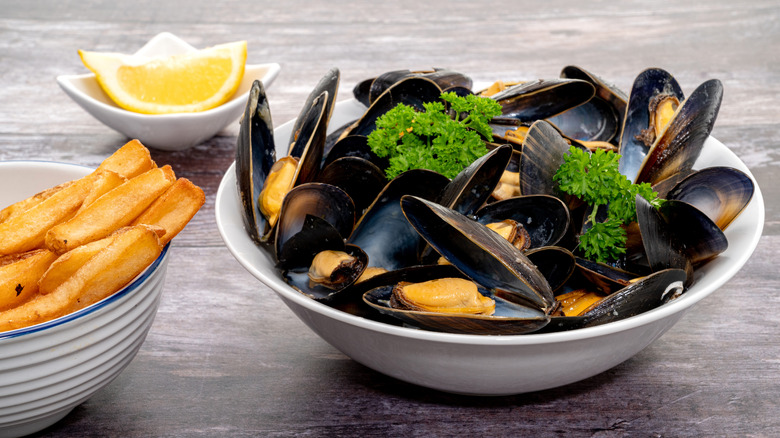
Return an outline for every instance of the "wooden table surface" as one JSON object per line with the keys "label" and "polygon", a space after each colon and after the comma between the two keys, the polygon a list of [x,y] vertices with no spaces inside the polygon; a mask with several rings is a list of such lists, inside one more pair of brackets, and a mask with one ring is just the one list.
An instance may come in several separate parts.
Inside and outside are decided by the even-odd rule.
{"label": "wooden table surface", "polygon": [[767,210],[763,236],[752,258],[732,280],[700,303],[671,330],[633,358],[593,378],[556,389],[507,397],[467,397],[427,390],[386,377],[352,361],[311,332],[273,293],[243,269],[224,246],[215,226],[214,199],[219,182],[233,159],[238,127],[236,122],[212,139],[184,152],[153,151],[153,158],[203,187],[208,200],[188,227],[173,243],[163,298],[156,319],[137,357],[116,380],[44,433],[48,436],[433,436],[437,435],[642,436],[780,436],[780,350],[778,338],[780,211],[776,202],[780,194],[780,4],[775,0],[646,3],[634,0],[621,2],[435,1],[364,2],[336,0],[319,2],[301,0],[241,2],[141,0],[132,2],[0,0],[0,159],[41,159],[96,165],[127,140],[91,117],[58,89],[56,75],[86,72],[75,50],[134,52],[158,32],[170,31],[198,48],[246,38],[249,63],[279,62],[283,70],[267,91],[276,125],[295,118],[311,88],[331,66],[343,72],[339,100],[347,99],[357,81],[393,69],[444,66],[470,74],[474,80],[555,78],[565,64],[581,65],[628,91],[635,76],[647,66],[661,67],[673,73],[687,92],[708,78],[719,78],[726,91],[713,135],[732,149],[751,169],[763,192]]}

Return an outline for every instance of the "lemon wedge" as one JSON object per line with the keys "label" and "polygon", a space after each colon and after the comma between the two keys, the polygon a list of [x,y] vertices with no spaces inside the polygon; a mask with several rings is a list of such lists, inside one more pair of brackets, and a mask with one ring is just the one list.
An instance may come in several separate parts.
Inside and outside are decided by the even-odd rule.
{"label": "lemon wedge", "polygon": [[228,100],[235,92],[243,77],[247,53],[246,40],[219,45],[179,55],[156,58],[148,58],[118,53],[78,51],[84,65],[94,73],[100,86],[117,105],[130,111],[148,114],[160,114],[204,111],[216,107]]}

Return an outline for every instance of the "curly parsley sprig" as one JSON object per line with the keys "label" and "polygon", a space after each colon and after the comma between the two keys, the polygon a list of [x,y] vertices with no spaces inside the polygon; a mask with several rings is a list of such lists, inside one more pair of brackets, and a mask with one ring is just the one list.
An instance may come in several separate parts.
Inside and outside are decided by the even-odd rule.
{"label": "curly parsley sprig", "polygon": [[[618,171],[618,161],[621,156],[611,151],[597,150],[594,154],[572,146],[564,157],[564,162],[553,177],[562,191],[578,197],[593,208],[585,223],[591,226],[579,237],[580,249],[587,258],[602,262],[614,261],[626,252],[626,234],[624,226],[636,220],[636,195],[641,195],[657,208],[662,202],[648,183],[634,184]],[[597,217],[601,206],[607,206],[607,220],[599,221]]]}
{"label": "curly parsley sprig", "polygon": [[[424,111],[420,112],[409,106],[400,104],[376,120],[377,129],[368,136],[368,143],[374,153],[381,157],[388,157],[390,165],[385,171],[389,180],[405,171],[416,168],[423,168],[438,172],[452,179],[463,169],[487,152],[484,140],[492,140],[492,131],[488,124],[489,120],[501,114],[501,105],[492,99],[470,95],[462,97],[452,92],[441,93],[441,101],[423,103]],[[449,112],[445,103],[449,104]]]}

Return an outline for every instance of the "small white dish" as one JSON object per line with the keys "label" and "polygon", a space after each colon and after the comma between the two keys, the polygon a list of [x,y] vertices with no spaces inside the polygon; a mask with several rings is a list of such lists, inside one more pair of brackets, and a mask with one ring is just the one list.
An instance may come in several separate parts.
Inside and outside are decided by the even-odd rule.
{"label": "small white dish", "polygon": [[[678,299],[640,315],[595,327],[556,333],[498,336],[488,336],[442,333],[390,325],[349,314],[313,300],[290,287],[282,278],[271,256],[252,242],[244,228],[241,215],[242,208],[237,189],[234,163],[225,173],[216,196],[215,208],[217,227],[228,249],[245,269],[273,290],[294,313],[319,336],[352,359],[386,375],[414,384],[448,392],[478,395],[510,395],[558,387],[590,377],[609,369],[632,357],[668,330],[696,303],[711,294],[738,272],[753,252],[762,234],[765,209],[760,189],[756,185],[753,200],[725,232],[729,242],[729,249],[696,271],[696,283]],[[738,157],[719,141],[709,137],[695,167],[732,166],[752,176]],[[353,99],[337,103],[330,122],[330,131],[360,116],[366,108]],[[275,129],[274,138],[289,138],[293,120]],[[287,155],[281,141],[277,146],[277,157]]]}
{"label": "small white dish", "polygon": [[[279,74],[280,65],[276,63],[265,64],[246,65],[244,75],[239,87],[231,99],[217,107],[203,112],[154,115],[142,114],[128,111],[117,106],[98,84],[94,74],[64,75],[57,76],[57,82],[64,92],[92,116],[109,127],[131,138],[140,140],[145,146],[157,149],[173,151],[187,149],[212,137],[231,123],[235,122],[243,112],[252,83],[257,79],[262,81],[267,88]],[[196,49],[171,33],[164,32],[157,35],[134,54],[147,57],[168,56],[190,52]]]}
{"label": "small white dish", "polygon": [[[143,343],[155,317],[162,293],[168,260],[168,245],[159,257],[143,272],[123,289],[101,301],[78,311],[38,325],[0,333],[0,437],[28,435],[50,426],[66,416],[69,412],[115,379],[133,359]],[[0,161],[0,209],[61,183],[82,177],[94,169],[72,164],[37,161]]]}

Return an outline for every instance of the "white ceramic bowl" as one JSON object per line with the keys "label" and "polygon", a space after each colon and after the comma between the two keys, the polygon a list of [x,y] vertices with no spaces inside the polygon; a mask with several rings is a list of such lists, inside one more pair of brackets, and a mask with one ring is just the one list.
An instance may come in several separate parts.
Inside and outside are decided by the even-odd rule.
{"label": "white ceramic bowl", "polygon": [[[266,89],[280,72],[280,65],[276,63],[245,65],[245,74],[238,89],[230,100],[219,106],[204,112],[154,115],[142,114],[128,111],[117,106],[98,84],[94,74],[62,75],[57,77],[57,82],[67,95],[94,117],[109,127],[131,138],[140,140],[145,146],[163,150],[183,150],[207,140],[238,119],[243,112],[252,83],[256,79],[261,80]],[[147,57],[169,56],[197,50],[171,33],[160,33],[134,54]]]}
{"label": "white ceramic bowl", "polygon": [[[0,333],[0,436],[21,436],[41,430],[55,423],[103,387],[109,384],[133,359],[143,342],[156,314],[162,290],[168,259],[167,246],[157,260],[126,287],[109,297],[82,310],[36,326]],[[26,161],[0,162],[0,206],[5,206],[30,196],[46,188],[86,175],[91,169],[81,166],[61,163]]]}
{"label": "white ceramic bowl", "polygon": [[[671,328],[691,306],[713,292],[735,274],[750,257],[761,235],[764,219],[764,204],[758,185],[751,202],[743,213],[726,231],[729,242],[728,250],[696,272],[696,282],[681,298],[646,313],[620,321],[590,328],[558,333],[503,336],[484,336],[441,333],[388,325],[339,311],[310,299],[291,288],[283,281],[270,256],[253,243],[243,228],[240,203],[236,187],[235,165],[226,172],[216,196],[216,218],[218,228],[229,250],[250,273],[274,290],[290,309],[318,335],[351,358],[377,371],[410,383],[453,393],[485,395],[509,395],[562,386],[600,373],[630,358]],[[725,146],[713,138],[708,138],[696,168],[720,165],[732,166],[750,174],[745,165]],[[337,103],[330,125],[334,128],[358,117],[366,109],[354,100]],[[289,138],[291,122],[275,129],[275,139]],[[278,146],[276,154],[284,154]]]}

